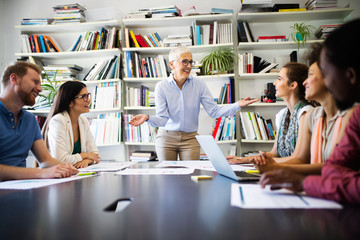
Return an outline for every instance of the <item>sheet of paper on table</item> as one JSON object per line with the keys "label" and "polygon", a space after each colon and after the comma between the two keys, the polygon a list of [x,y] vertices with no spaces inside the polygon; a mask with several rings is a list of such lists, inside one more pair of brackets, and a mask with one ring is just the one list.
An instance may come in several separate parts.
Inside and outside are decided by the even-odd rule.
{"label": "sheet of paper on table", "polygon": [[192,174],[194,171],[194,169],[188,168],[141,168],[137,169],[133,168],[135,169],[126,169],[122,171],[117,172],[114,174],[121,175],[179,175]]}
{"label": "sheet of paper on table", "polygon": [[233,183],[231,187],[231,205],[242,208],[259,209],[270,209],[293,208],[307,208],[330,209],[340,209],[343,207],[338,203],[333,201],[316,198],[308,196],[302,193],[295,194],[294,192],[284,189],[272,191],[268,188],[262,189],[259,184],[241,184]]}
{"label": "sheet of paper on table", "polygon": [[67,178],[53,179],[36,179],[16,180],[12,180],[8,181],[0,182],[0,189],[7,189],[24,190],[29,189],[38,188],[55,184],[67,182],[89,177],[94,176],[94,175],[83,176],[79,176],[75,175]]}
{"label": "sheet of paper on table", "polygon": [[91,165],[85,168],[83,168],[77,169],[81,172],[94,172],[111,171],[118,171],[122,169],[126,168],[136,163],[132,162],[101,162],[100,160],[100,163]]}
{"label": "sheet of paper on table", "polygon": [[[161,162],[155,166],[159,168],[163,167],[180,166],[191,168],[202,170],[215,171],[216,171],[210,161],[163,161]],[[236,171],[255,170],[253,164],[239,164],[235,165],[230,165],[233,170]]]}

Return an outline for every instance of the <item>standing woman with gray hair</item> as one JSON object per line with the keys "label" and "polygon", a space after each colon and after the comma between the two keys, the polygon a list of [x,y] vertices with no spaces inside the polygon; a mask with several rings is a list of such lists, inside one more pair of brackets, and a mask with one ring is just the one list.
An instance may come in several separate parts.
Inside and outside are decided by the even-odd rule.
{"label": "standing woman with gray hair", "polygon": [[129,123],[135,126],[141,125],[147,120],[151,126],[160,128],[157,135],[155,144],[157,155],[160,161],[167,160],[177,160],[179,154],[180,160],[199,160],[200,156],[200,147],[195,137],[197,135],[200,107],[201,103],[210,117],[215,118],[232,115],[241,108],[259,100],[258,99],[250,100],[250,98],[246,98],[235,103],[224,106],[217,106],[206,84],[201,80],[190,75],[194,63],[190,49],[184,46],[180,46],[171,50],[169,54],[169,64],[173,71],[169,77],[156,84],[155,91],[156,115],[152,116],[141,114],[134,116]]}

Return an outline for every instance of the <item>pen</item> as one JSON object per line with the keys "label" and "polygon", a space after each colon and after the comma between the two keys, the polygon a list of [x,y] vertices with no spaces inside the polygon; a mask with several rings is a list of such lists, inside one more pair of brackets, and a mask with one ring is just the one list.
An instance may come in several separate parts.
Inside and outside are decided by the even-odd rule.
{"label": "pen", "polygon": [[295,195],[299,197],[302,202],[307,205],[311,205],[303,198],[303,196],[298,193],[295,193]]}
{"label": "pen", "polygon": [[261,173],[257,170],[247,170],[244,172],[249,173]]}
{"label": "pen", "polygon": [[245,204],[244,199],[242,188],[243,187],[239,186],[240,194],[242,204]]}
{"label": "pen", "polygon": [[79,173],[78,176],[84,176],[93,175],[97,173],[98,172],[87,172],[85,173]]}

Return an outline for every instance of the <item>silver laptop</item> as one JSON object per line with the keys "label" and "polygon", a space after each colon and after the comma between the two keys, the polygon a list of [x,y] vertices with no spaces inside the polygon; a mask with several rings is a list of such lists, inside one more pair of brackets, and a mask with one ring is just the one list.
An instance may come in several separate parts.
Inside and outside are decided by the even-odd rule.
{"label": "silver laptop", "polygon": [[211,135],[197,135],[196,138],[199,143],[211,162],[218,173],[222,175],[230,178],[236,181],[257,181],[261,178],[259,174],[253,174],[247,173],[243,171],[234,171],[229,164],[226,159],[224,155],[214,139]]}

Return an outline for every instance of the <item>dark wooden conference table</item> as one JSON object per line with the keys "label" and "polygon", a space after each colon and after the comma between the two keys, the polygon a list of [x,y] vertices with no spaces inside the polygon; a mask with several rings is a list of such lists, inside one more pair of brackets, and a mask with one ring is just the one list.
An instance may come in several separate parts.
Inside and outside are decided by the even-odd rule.
{"label": "dark wooden conference table", "polygon": [[[317,239],[360,239],[360,207],[347,205],[341,210],[311,209],[241,209],[230,205],[232,180],[212,172],[196,170],[193,175],[205,174],[214,176],[213,180],[204,180],[197,183],[191,180],[190,175],[153,175],[123,176],[106,173],[83,179],[30,190],[0,190],[0,239],[67,239],[81,239],[85,240],[96,239],[235,239]],[[121,212],[109,212],[103,210],[119,199],[132,198],[132,202]]]}

